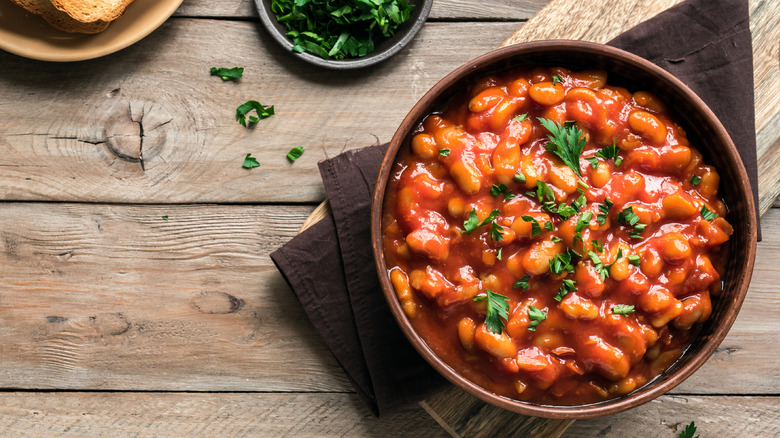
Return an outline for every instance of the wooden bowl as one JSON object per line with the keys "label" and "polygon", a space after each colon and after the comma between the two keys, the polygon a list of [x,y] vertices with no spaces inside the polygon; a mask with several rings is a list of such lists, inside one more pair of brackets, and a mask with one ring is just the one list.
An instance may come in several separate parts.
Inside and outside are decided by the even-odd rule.
{"label": "wooden bowl", "polygon": [[[530,42],[511,46],[488,53],[458,68],[440,81],[420,99],[403,121],[393,137],[381,166],[373,198],[371,225],[374,256],[384,295],[402,330],[421,355],[446,378],[473,395],[487,402],[521,414],[552,418],[581,419],[616,413],[652,400],[677,386],[695,371],[713,354],[734,322],[748,289],[756,252],[757,222],[753,198],[745,169],[734,145],[725,129],[705,103],[680,81],[666,71],[644,59],[619,49],[595,43],[559,40]],[[648,90],[675,104],[673,114],[686,130],[708,162],[716,167],[721,177],[721,195],[729,209],[729,220],[735,227],[729,244],[727,262],[722,278],[723,294],[713,301],[712,315],[703,325],[679,360],[651,382],[627,395],[594,404],[575,406],[552,406],[514,400],[492,393],[461,376],[435,355],[414,329],[401,308],[391,283],[383,253],[381,222],[385,192],[391,170],[401,147],[407,145],[416,126],[431,112],[442,107],[449,99],[478,77],[508,68],[522,65],[537,66],[561,66],[573,69],[603,69],[609,72],[609,84],[626,87],[630,90]]]}
{"label": "wooden bowl", "polygon": [[314,54],[306,52],[298,53],[292,51],[293,44],[291,39],[286,35],[288,31],[286,27],[278,21],[271,9],[271,0],[255,0],[256,8],[263,24],[273,39],[293,55],[306,62],[322,67],[335,70],[347,70],[363,68],[385,61],[409,44],[421,29],[429,14],[434,0],[411,0],[407,3],[415,6],[411,12],[410,18],[400,25],[392,37],[380,40],[375,45],[375,51],[361,58],[349,58],[341,60],[329,59],[324,59]]}

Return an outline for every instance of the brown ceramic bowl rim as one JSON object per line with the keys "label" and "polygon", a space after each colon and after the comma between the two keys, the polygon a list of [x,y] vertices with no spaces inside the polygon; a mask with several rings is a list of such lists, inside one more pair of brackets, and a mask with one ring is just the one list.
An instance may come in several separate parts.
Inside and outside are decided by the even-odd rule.
{"label": "brown ceramic bowl rim", "polygon": [[[415,105],[403,121],[391,140],[381,166],[373,196],[371,223],[372,240],[375,262],[383,292],[393,314],[406,336],[421,355],[440,373],[455,384],[483,401],[521,414],[551,418],[574,419],[590,418],[620,412],[647,402],[669,391],[695,372],[714,352],[726,335],[733,323],[747,292],[753,268],[756,250],[757,225],[754,202],[744,166],[732,140],[718,119],[702,100],[677,78],[649,61],[625,51],[605,45],[580,41],[552,40],[523,43],[496,50],[479,57],[451,72],[430,89]],[[494,394],[458,374],[438,357],[415,331],[401,308],[390,281],[383,253],[381,222],[386,185],[397,154],[417,123],[430,112],[438,96],[467,76],[472,77],[507,68],[505,61],[545,51],[571,51],[626,63],[632,67],[647,71],[698,108],[713,130],[716,138],[709,143],[725,145],[724,150],[719,150],[735,167],[740,177],[734,182],[738,196],[744,197],[747,222],[734,230],[747,234],[747,258],[741,266],[740,276],[733,288],[733,298],[726,306],[721,322],[713,329],[712,338],[686,363],[657,384],[651,382],[627,396],[594,404],[575,406],[560,406],[542,405],[519,401]]]}

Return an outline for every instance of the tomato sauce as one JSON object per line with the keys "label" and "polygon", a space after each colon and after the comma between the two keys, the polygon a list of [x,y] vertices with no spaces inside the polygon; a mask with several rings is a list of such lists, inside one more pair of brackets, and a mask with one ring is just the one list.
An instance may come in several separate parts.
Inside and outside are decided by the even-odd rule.
{"label": "tomato sauce", "polygon": [[384,251],[395,292],[412,325],[438,357],[463,376],[498,395],[549,405],[581,405],[628,394],[656,377],[678,359],[690,341],[691,332],[711,315],[711,298],[720,294],[723,257],[732,228],[726,220],[727,208],[718,196],[719,177],[671,116],[664,102],[654,94],[607,85],[606,71],[572,71],[562,68],[515,69],[480,79],[436,113],[427,116],[400,154],[391,174],[382,219]]}

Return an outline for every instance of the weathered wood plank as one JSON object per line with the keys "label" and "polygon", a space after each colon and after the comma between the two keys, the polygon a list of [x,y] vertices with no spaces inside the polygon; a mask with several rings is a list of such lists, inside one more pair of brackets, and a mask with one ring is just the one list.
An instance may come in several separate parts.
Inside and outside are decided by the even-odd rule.
{"label": "weathered wood plank", "polygon": [[762,397],[728,396],[664,396],[637,408],[615,415],[594,419],[576,421],[564,434],[564,438],[587,437],[676,437],[693,420],[701,437],[773,437],[780,436],[780,424],[777,420],[780,416],[780,397],[774,396]]}
{"label": "weathered wood plank", "polygon": [[61,437],[115,437],[119,436],[184,438],[197,437],[311,437],[334,436],[355,437],[378,436],[410,436],[443,437],[449,436],[420,407],[413,407],[383,419],[375,419],[355,394],[226,394],[158,393],[36,393],[10,392],[0,394],[0,428],[4,437],[10,438],[56,436]]}
{"label": "weathered wood plank", "polygon": [[[484,20],[526,20],[531,17],[546,4],[548,0],[495,0],[478,2],[466,0],[436,0],[433,4],[429,19],[471,20],[475,19]],[[186,0],[176,12],[175,16],[200,17],[219,17],[245,19],[258,17],[253,0],[225,0],[217,2],[205,0]]]}
{"label": "weathered wood plank", "polygon": [[[0,211],[0,358],[0,388],[58,389],[240,391],[351,391],[351,387],[330,353],[304,318],[303,312],[268,257],[269,252],[294,236],[313,206],[113,205],[39,203],[5,203]],[[678,393],[730,393],[749,394],[780,393],[780,381],[776,353],[780,348],[776,321],[780,319],[780,209],[771,210],[764,218],[764,241],[760,243],[753,282],[738,320],[716,355],[678,389]]]}
{"label": "weathered wood plank", "polygon": [[[750,0],[750,26],[753,37],[754,70],[759,191],[760,210],[762,214],[766,212],[780,193],[780,92],[780,40],[780,4],[772,0]],[[604,43],[619,35],[622,31],[650,18],[683,0],[643,0],[628,2],[573,2],[569,0],[553,0],[532,19],[505,41],[504,45],[543,39],[576,39]]]}
{"label": "weathered wood plank", "polygon": [[[325,198],[316,163],[347,148],[355,148],[387,141],[416,100],[445,74],[475,56],[491,50],[516,29],[518,23],[435,23],[427,25],[411,46],[385,64],[356,72],[329,72],[302,63],[267,38],[258,23],[195,19],[174,19],[131,48],[100,59],[74,64],[47,64],[43,70],[38,62],[0,52],[0,150],[0,198],[6,200],[35,200],[164,203],[195,202],[314,202]],[[251,130],[235,122],[235,108],[250,98],[275,107],[276,115],[260,122]],[[209,74],[210,65],[240,65],[246,68],[240,83],[225,83]],[[308,150],[293,166],[284,158],[290,148],[301,145]],[[258,157],[263,166],[250,170],[240,168],[246,152]]]}

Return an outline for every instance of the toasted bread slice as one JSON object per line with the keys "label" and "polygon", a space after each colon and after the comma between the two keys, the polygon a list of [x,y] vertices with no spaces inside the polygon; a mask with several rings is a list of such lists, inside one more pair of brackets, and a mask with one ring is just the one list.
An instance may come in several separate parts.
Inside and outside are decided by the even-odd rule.
{"label": "toasted bread slice", "polygon": [[86,23],[101,21],[110,22],[120,17],[124,12],[126,8],[133,0],[51,0],[51,3],[58,9],[66,13],[75,20]]}
{"label": "toasted bread slice", "polygon": [[79,33],[92,34],[104,31],[110,22],[100,20],[87,23],[75,20],[66,13],[55,8],[49,0],[11,0],[16,4],[30,12],[40,16],[46,20],[51,26],[59,30],[72,33]]}

